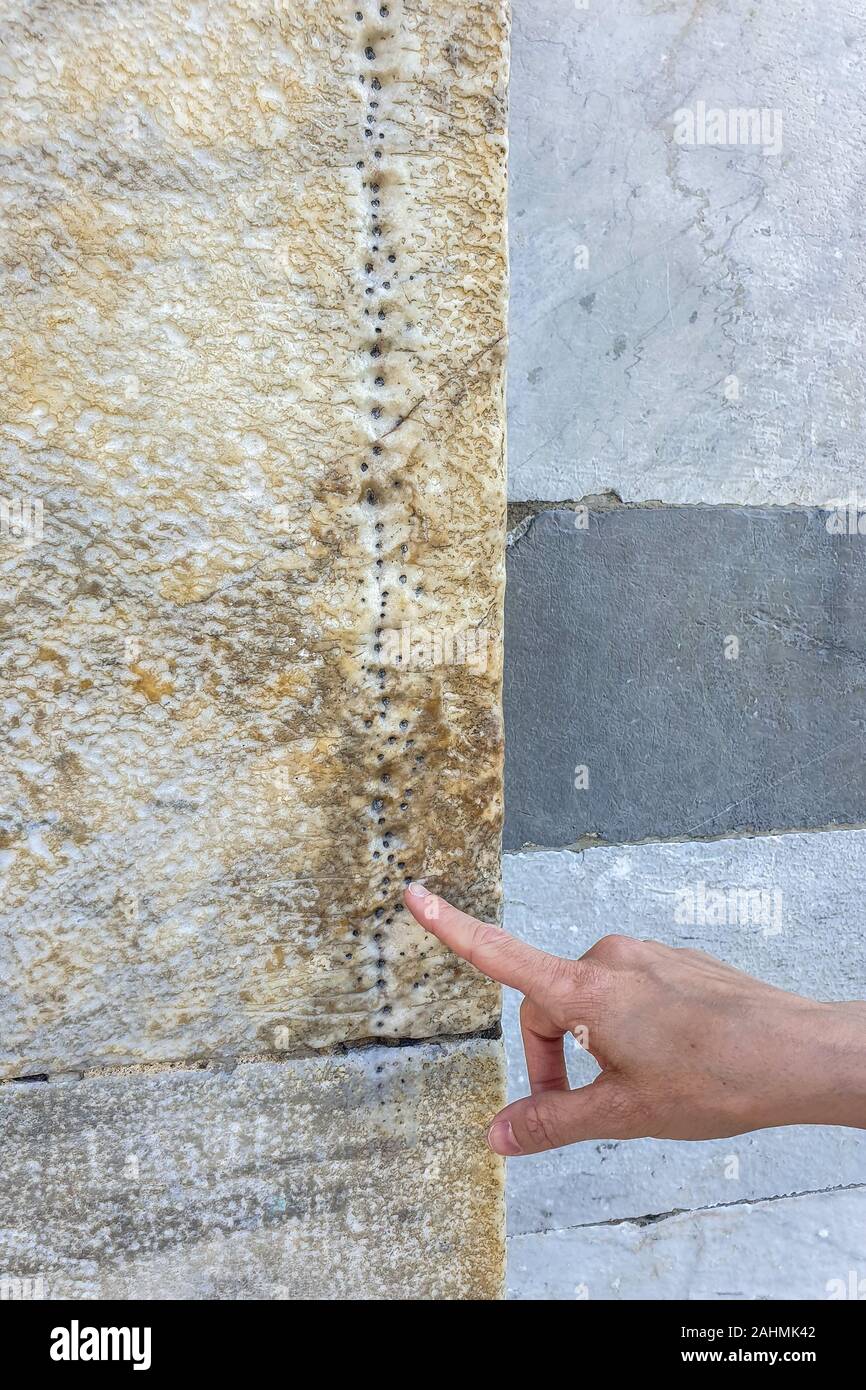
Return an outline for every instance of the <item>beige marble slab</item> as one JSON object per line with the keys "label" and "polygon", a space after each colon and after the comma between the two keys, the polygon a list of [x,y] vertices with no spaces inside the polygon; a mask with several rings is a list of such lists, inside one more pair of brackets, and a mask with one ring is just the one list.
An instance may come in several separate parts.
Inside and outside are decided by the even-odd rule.
{"label": "beige marble slab", "polygon": [[0,1279],[27,1280],[48,1298],[193,1299],[495,1299],[501,1295],[504,1260],[501,1162],[483,1141],[491,1103],[499,1103],[503,1087],[502,1050],[497,1042],[474,1040],[458,1043],[365,1048],[343,1057],[242,1064],[231,1073],[203,1070],[124,1071],[77,1082],[0,1084],[4,1180],[0,1187]]}
{"label": "beige marble slab", "polygon": [[506,0],[395,0],[387,6],[320,0],[117,0],[109,6],[5,0],[0,5],[0,234],[0,500],[0,706],[5,726],[0,771],[0,1059],[5,1074],[327,1046],[343,1040],[472,1032],[497,1017],[498,995],[424,937],[398,904],[404,879],[420,875],[485,917],[498,912],[502,734],[500,712],[504,408]]}

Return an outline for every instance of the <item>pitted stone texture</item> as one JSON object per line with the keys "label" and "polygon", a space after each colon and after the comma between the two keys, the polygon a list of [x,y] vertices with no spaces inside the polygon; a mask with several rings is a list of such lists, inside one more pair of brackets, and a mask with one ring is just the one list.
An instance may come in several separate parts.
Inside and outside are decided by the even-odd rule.
{"label": "pitted stone texture", "polygon": [[[0,681],[5,733],[0,861],[6,963],[0,1033],[5,1074],[332,1044],[347,1039],[476,1031],[496,1018],[497,992],[425,936],[399,905],[404,879],[421,875],[486,916],[498,910],[502,735],[499,711],[504,490],[503,399],[506,0],[393,0],[385,9],[338,0],[231,0],[212,8],[177,0],[120,0],[108,7],[12,0],[2,15],[4,260],[0,300],[1,464],[12,507],[43,503],[42,525],[0,538],[0,604],[8,619]],[[383,634],[481,630],[490,640],[462,664],[388,661]]]}
{"label": "pitted stone texture", "polygon": [[5,1177],[0,1192],[0,1274],[42,1274],[51,1298],[188,1299],[490,1299],[500,1297],[503,1264],[502,1165],[485,1144],[485,1126],[503,1099],[501,1043],[479,1040],[452,1044],[363,1049],[343,1057],[239,1065],[232,1073],[203,1070],[130,1071],[59,1084],[5,1083],[0,1089]]}
{"label": "pitted stone texture", "polygon": [[[860,231],[866,215],[866,185],[860,153],[866,141],[866,103],[861,76],[866,46],[866,17],[850,0],[803,0],[795,12],[782,0],[703,5],[625,0],[614,6],[558,0],[517,0],[514,18],[511,129],[512,352],[509,389],[510,487],[514,499],[568,499],[613,489],[626,501],[821,504],[857,491],[866,510],[863,349],[866,308],[866,265]],[[726,111],[751,108],[781,115],[781,154],[746,144],[688,146],[674,141],[674,113],[699,103]]]}
{"label": "pitted stone texture", "polygon": [[866,1188],[857,1191],[824,1193],[758,1204],[679,1214],[645,1225],[630,1223],[517,1237],[509,1242],[509,1298],[547,1300],[824,1300],[862,1299],[866,1290],[866,1254],[863,1233],[866,1222]]}
{"label": "pitted stone texture", "polygon": [[507,737],[507,848],[565,846],[590,835],[609,842],[863,824],[866,820],[864,697],[866,693],[866,648],[862,619],[866,603],[866,536],[829,533],[825,514],[815,509],[617,508],[588,512],[542,512],[509,550],[507,633],[509,656],[505,697]]}
{"label": "pitted stone texture", "polygon": [[[537,852],[504,857],[505,924],[516,936],[555,954],[576,959],[605,934],[618,933],[704,950],[782,988],[824,1000],[863,998],[866,975],[866,910],[861,889],[866,873],[866,831],[588,849],[585,853]],[[697,1144],[650,1140],[583,1143],[508,1165],[508,1228],[514,1235],[572,1227],[675,1210],[741,1202],[862,1182],[866,1171],[866,1132],[842,1128],[798,1125]],[[518,995],[505,991],[504,1023],[511,1099],[529,1093],[518,1021]],[[598,1069],[591,1057],[574,1047],[567,1057],[574,1085],[590,1081]],[[770,895],[762,901],[742,893]]]}

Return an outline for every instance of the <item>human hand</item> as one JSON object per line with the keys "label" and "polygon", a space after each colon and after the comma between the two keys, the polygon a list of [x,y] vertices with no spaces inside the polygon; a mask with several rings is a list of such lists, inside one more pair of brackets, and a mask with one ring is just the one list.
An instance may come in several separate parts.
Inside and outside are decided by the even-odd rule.
{"label": "human hand", "polygon": [[[648,1137],[693,1140],[725,1137],[763,1127],[802,1123],[842,1124],[866,1129],[866,1005],[859,1003],[822,1004],[768,985],[704,953],[616,935],[604,937],[577,961],[549,955],[457,910],[419,884],[411,884],[403,899],[418,923],[490,978],[524,993],[519,1016],[532,1096],[508,1105],[492,1122],[487,1141],[499,1155],[532,1154],[582,1140]],[[603,1068],[591,1084],[570,1090],[564,1056],[564,1035],[572,1033]]]}

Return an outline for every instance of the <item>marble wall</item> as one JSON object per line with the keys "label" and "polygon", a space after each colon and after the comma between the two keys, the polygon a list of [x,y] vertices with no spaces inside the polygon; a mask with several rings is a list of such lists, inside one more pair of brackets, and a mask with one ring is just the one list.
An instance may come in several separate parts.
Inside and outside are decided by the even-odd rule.
{"label": "marble wall", "polygon": [[4,616],[0,959],[0,1107],[9,1126],[0,1275],[43,1275],[50,1292],[190,1297],[498,1296],[502,1279],[502,1171],[484,1144],[484,1121],[502,1096],[497,991],[427,937],[401,905],[404,884],[421,876],[483,916],[499,912],[502,797],[501,642],[505,515],[504,400],[507,9],[503,1],[232,0],[211,9],[181,0],[123,0],[109,8],[12,0],[2,11],[4,259],[0,301],[3,489],[0,602]]}
{"label": "marble wall", "polygon": [[[506,680],[507,791],[506,922],[537,944],[576,956],[609,931],[698,946],[785,987],[825,999],[866,997],[863,730],[866,663],[862,618],[866,566],[866,437],[863,412],[864,257],[863,253],[866,24],[861,8],[836,0],[652,4],[650,0],[514,0],[511,101],[509,459],[511,522]],[[864,1135],[804,1126],[708,1144],[596,1143],[509,1164],[510,1295],[517,1298],[825,1298],[866,1284]],[[512,1094],[526,1088],[513,999],[505,1012]]]}

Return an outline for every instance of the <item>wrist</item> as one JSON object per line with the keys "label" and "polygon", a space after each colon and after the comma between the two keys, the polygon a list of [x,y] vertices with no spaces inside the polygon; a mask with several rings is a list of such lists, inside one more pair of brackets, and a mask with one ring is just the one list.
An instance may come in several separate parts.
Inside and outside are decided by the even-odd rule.
{"label": "wrist", "polygon": [[866,1129],[866,1004],[855,1002],[812,1004],[800,1013],[798,1019],[798,1037],[794,1057],[803,1063],[799,1073],[799,1083],[790,1099],[790,1116],[784,1122],[847,1126]]}

